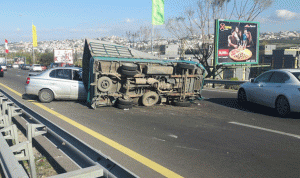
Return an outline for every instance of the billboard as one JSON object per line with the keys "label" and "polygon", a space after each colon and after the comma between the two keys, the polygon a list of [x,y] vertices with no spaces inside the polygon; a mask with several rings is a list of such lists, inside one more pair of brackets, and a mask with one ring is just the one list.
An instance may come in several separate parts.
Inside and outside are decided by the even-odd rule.
{"label": "billboard", "polygon": [[64,63],[73,64],[73,50],[71,49],[54,49],[54,63]]}
{"label": "billboard", "polygon": [[226,20],[221,20],[217,19],[215,26],[215,55],[216,65],[222,65],[245,64],[258,64],[259,46],[259,23],[257,22],[244,21]]}
{"label": "billboard", "polygon": [[14,64],[25,64],[25,58],[23,57],[15,57],[14,60]]}

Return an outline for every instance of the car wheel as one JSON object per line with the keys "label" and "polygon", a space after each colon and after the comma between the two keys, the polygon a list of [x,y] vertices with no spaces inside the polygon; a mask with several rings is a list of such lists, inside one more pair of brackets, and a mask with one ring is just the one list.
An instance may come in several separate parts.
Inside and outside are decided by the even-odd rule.
{"label": "car wheel", "polygon": [[290,106],[288,100],[287,101],[286,97],[282,96],[279,96],[277,99],[275,104],[277,113],[282,117],[283,117],[287,116],[290,112]]}
{"label": "car wheel", "polygon": [[104,77],[100,77],[98,80],[97,85],[98,89],[102,92],[106,92],[110,90],[112,87],[112,81],[109,77],[103,76]]}
{"label": "car wheel", "polygon": [[139,67],[135,64],[131,63],[125,63],[122,65],[122,69],[130,71],[136,71],[138,68]]}
{"label": "car wheel", "polygon": [[191,106],[191,102],[187,101],[177,101],[175,102],[174,100],[173,104],[174,106],[185,107],[190,107]]}
{"label": "car wheel", "polygon": [[158,101],[159,99],[159,95],[155,92],[146,92],[142,97],[142,104],[145,106],[151,106],[155,105]]}
{"label": "car wheel", "polygon": [[183,63],[179,63],[176,65],[180,68],[185,69],[195,69],[196,68],[195,65],[191,64]]}
{"label": "car wheel", "polygon": [[238,103],[242,105],[243,105],[247,102],[247,98],[246,93],[244,89],[240,89],[238,92]]}
{"label": "car wheel", "polygon": [[48,89],[42,89],[39,93],[38,97],[39,97],[40,102],[44,103],[48,103],[52,101],[54,99],[54,95],[52,91]]}

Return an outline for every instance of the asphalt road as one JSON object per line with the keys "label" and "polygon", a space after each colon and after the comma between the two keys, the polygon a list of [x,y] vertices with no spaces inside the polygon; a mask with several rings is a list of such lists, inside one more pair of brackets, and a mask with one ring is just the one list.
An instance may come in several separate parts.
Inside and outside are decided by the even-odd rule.
{"label": "asphalt road", "polygon": [[[2,86],[0,88],[13,96],[17,99],[46,117],[96,149],[107,155],[141,177],[166,177],[168,172],[164,170],[160,172],[153,170],[157,164],[175,173],[173,177],[180,176],[189,178],[208,177],[300,177],[299,167],[300,151],[299,145],[300,129],[299,113],[292,113],[289,118],[281,118],[277,116],[274,110],[263,106],[252,104],[244,108],[239,106],[236,101],[236,91],[204,89],[203,94],[205,99],[194,104],[188,108],[182,108],[169,105],[159,105],[152,107],[139,106],[129,110],[122,110],[112,107],[105,107],[94,110],[90,109],[83,103],[75,101],[54,101],[43,105],[75,121],[149,159],[155,163],[141,163],[139,156],[131,156],[111,146],[80,129],[23,99]],[[28,71],[8,68],[0,82],[22,94],[25,92],[24,87]]]}

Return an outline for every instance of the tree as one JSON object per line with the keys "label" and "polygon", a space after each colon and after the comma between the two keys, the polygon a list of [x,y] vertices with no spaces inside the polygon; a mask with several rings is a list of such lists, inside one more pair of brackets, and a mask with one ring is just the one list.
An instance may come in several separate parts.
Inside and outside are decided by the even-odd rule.
{"label": "tree", "polygon": [[42,64],[48,66],[52,63],[54,59],[54,55],[53,52],[45,52],[47,53],[43,53],[37,58],[40,64]]}
{"label": "tree", "polygon": [[[214,24],[214,19],[233,19],[238,20],[251,21],[255,20],[258,16],[260,14],[269,7],[270,7],[274,0],[199,0],[197,4],[194,8],[190,8],[185,11],[182,16],[175,17],[168,20],[166,24],[166,29],[176,38],[181,41],[181,48],[182,56],[187,49],[193,54],[206,69],[208,73],[207,77],[212,77],[221,66],[214,68],[210,66],[208,60],[213,53],[213,44]],[[191,42],[190,44],[187,44],[187,40]]]}

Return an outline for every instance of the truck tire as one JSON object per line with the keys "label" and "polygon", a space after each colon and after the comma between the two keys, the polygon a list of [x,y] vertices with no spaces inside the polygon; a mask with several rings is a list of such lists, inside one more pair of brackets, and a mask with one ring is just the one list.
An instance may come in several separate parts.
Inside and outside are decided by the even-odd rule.
{"label": "truck tire", "polygon": [[122,69],[121,72],[121,74],[132,77],[133,76],[137,74],[138,72],[137,71],[133,71],[127,70]]}
{"label": "truck tire", "polygon": [[191,103],[187,101],[176,101],[178,102],[173,102],[174,107],[175,106],[184,107],[190,107],[191,105]]}
{"label": "truck tire", "polygon": [[176,65],[180,68],[185,69],[194,69],[197,67],[193,64],[183,63],[179,63]]}
{"label": "truck tire", "polygon": [[127,100],[122,98],[118,98],[118,99],[117,103],[123,105],[132,105],[133,103],[133,101],[131,99]]}
{"label": "truck tire", "polygon": [[130,109],[134,106],[132,104],[128,105],[119,104],[118,102],[117,107],[117,108],[122,109]]}
{"label": "truck tire", "polygon": [[156,104],[157,103],[159,99],[159,95],[155,92],[149,91],[151,92],[146,92],[142,97],[142,103],[143,105],[149,107],[147,106],[152,106]]}
{"label": "truck tire", "polygon": [[48,89],[43,89],[39,92],[38,97],[40,101],[40,102],[44,103],[48,103],[52,101],[53,101],[54,97],[54,95],[52,91]]}
{"label": "truck tire", "polygon": [[98,88],[101,92],[105,92],[109,91],[112,87],[112,81],[109,77],[103,76],[104,77],[100,77],[97,82],[97,86]]}
{"label": "truck tire", "polygon": [[139,68],[138,67],[136,64],[130,63],[125,63],[122,65],[122,69],[124,70],[131,71],[135,71]]}

